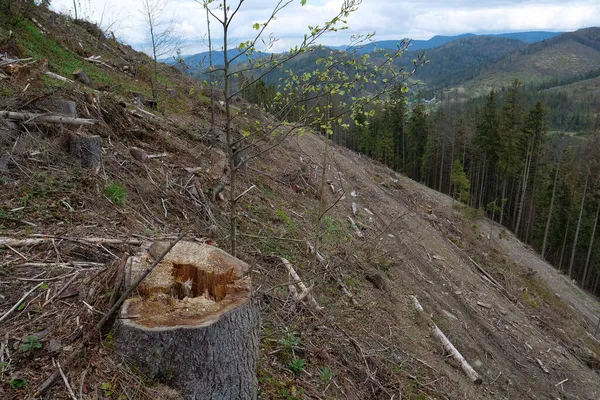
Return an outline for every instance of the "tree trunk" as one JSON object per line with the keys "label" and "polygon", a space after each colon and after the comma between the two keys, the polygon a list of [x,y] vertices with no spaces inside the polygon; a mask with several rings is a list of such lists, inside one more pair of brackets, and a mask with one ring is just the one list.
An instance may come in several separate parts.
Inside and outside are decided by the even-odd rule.
{"label": "tree trunk", "polygon": [[24,112],[20,112],[0,111],[0,119],[4,119],[16,121],[21,121],[28,124],[43,123],[51,123],[71,125],[94,125],[97,121],[92,119],[74,118],[61,115],[53,115]]}
{"label": "tree trunk", "polygon": [[[162,381],[181,391],[183,398],[196,400],[257,399],[256,365],[258,358],[259,334],[259,312],[251,300],[251,286],[248,265],[215,247],[191,242],[179,242],[136,289],[139,295],[125,301],[116,324],[114,332],[116,351],[150,379]],[[133,257],[126,273],[127,281],[133,282],[168,244],[159,242],[154,244],[137,257]]]}
{"label": "tree trunk", "polygon": [[487,154],[484,154],[481,182],[479,193],[479,197],[478,208],[480,208],[485,205],[485,197],[484,193],[485,187],[485,182],[487,178]]}
{"label": "tree trunk", "polygon": [[587,191],[588,180],[589,176],[589,171],[586,175],[586,178],[584,186],[584,190],[582,198],[579,216],[575,234],[575,236],[570,259],[568,275],[570,280],[572,277],[572,273],[578,240],[584,208],[585,203],[585,199]]}
{"label": "tree trunk", "polygon": [[561,252],[558,267],[560,272],[561,270],[562,272],[562,268],[564,256],[566,248],[566,244],[568,236],[569,229],[570,227],[571,217],[570,215],[568,216],[567,225],[565,231],[561,248]]}
{"label": "tree trunk", "polygon": [[519,181],[517,184],[517,188],[515,193],[515,197],[513,202],[512,205],[512,219],[511,223],[513,230],[514,233],[515,231],[515,236],[517,236],[515,226],[516,228],[516,222],[518,207],[520,200],[520,194],[523,182]]}
{"label": "tree trunk", "polygon": [[213,74],[213,64],[212,43],[212,39],[210,27],[210,16],[208,6],[208,4],[205,4],[207,24],[207,28],[209,51],[209,66],[210,70],[209,75],[210,95],[211,99],[211,115],[210,136],[210,140],[216,142],[216,138],[214,137],[215,123],[215,106]]}
{"label": "tree trunk", "polygon": [[505,202],[504,200],[506,195],[506,191],[507,181],[505,177],[504,180],[502,192],[501,205],[500,222],[499,220],[500,225],[502,225],[504,216]]}
{"label": "tree trunk", "polygon": [[515,235],[519,238],[519,230],[523,214],[523,210],[524,206],[530,172],[532,156],[533,138],[532,137],[528,146],[528,151],[524,171],[522,189],[520,200],[517,207],[518,209],[518,214],[516,220]]}
{"label": "tree trunk", "polygon": [[[544,236],[542,248],[541,253],[542,258],[545,258],[545,254],[547,245],[547,241],[551,224],[552,217],[555,198],[556,190],[560,168],[560,164],[561,158],[559,158],[556,172],[555,173],[554,181],[551,200]],[[562,158],[562,152],[561,155]]]}
{"label": "tree trunk", "polygon": [[442,193],[444,171],[443,169],[444,165],[445,141],[443,141],[442,144],[441,160],[440,165],[440,175],[438,185],[438,192]]}
{"label": "tree trunk", "polygon": [[585,282],[591,257],[592,251],[594,244],[595,234],[597,226],[599,216],[600,212],[600,201],[596,211],[594,223],[587,254],[583,275],[581,279],[581,287],[585,289]]}
{"label": "tree trunk", "polygon": [[80,160],[81,168],[98,169],[100,166],[102,158],[102,138],[99,136],[86,136],[80,133],[72,133],[70,136],[70,150],[72,154]]}

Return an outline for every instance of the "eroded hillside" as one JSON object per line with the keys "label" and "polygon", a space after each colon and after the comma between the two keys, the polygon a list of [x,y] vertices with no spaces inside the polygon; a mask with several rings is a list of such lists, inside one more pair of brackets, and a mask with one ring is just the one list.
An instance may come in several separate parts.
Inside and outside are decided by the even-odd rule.
{"label": "eroded hillside", "polygon": [[[289,137],[283,144],[248,162],[239,176],[241,188],[252,188],[240,198],[238,256],[251,265],[255,298],[261,310],[261,358],[257,373],[262,399],[465,399],[599,399],[600,343],[593,338],[599,303],[569,284],[509,233],[448,198],[348,150],[332,145],[324,163],[324,137],[307,134]],[[2,226],[0,276],[0,398],[69,398],[67,383],[77,398],[180,398],[167,384],[147,381],[114,354],[110,330],[102,334],[94,327],[110,304],[120,258],[125,251],[134,254],[143,241],[175,237],[181,229],[189,229],[188,238],[228,249],[228,179],[218,150],[223,144],[223,110],[217,105],[217,133],[209,134],[209,91],[172,68],[161,67],[161,79],[166,87],[157,110],[139,103],[150,95],[149,77],[143,73],[150,59],[114,41],[88,33],[93,28],[64,19],[52,26],[39,23],[58,18],[40,10],[18,23],[11,38],[4,37],[0,53],[7,53],[2,62],[2,111],[43,113],[66,100],[75,102],[78,116],[97,121],[92,127],[25,122],[0,130],[0,222]],[[69,150],[68,141],[75,133],[102,137],[102,162],[99,169],[85,169]],[[444,352],[429,328],[434,322],[482,377],[483,383],[475,386]],[[279,257],[288,258],[323,309],[318,311],[309,301],[295,301],[288,288],[290,278]],[[236,135],[259,121],[269,124],[272,118],[240,99],[234,103]],[[92,84],[56,81],[47,71],[69,78],[76,68],[88,72]],[[320,167],[326,165],[325,216],[318,225]],[[307,250],[319,235],[321,261]],[[417,312],[409,295],[417,296],[427,315]],[[221,196],[212,194],[221,181],[226,184]],[[303,368],[289,366],[294,359],[304,360]]]}

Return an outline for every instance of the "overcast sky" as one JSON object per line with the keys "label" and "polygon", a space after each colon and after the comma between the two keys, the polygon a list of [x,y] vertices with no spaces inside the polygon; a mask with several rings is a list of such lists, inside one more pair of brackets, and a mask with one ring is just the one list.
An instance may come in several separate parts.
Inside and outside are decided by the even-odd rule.
{"label": "overcast sky", "polygon": [[[497,33],[535,30],[570,31],[585,27],[600,25],[600,0],[431,0],[425,1],[363,0],[362,4],[349,20],[350,30],[323,38],[322,44],[339,45],[348,43],[350,34],[376,32],[376,40],[399,39],[406,37],[417,39],[428,39],[435,35],[453,35],[465,33]],[[139,50],[147,50],[147,30],[139,12],[142,0],[77,0],[80,4],[78,13],[104,26],[112,24],[116,35],[122,40]],[[307,0],[305,7],[297,0],[283,11],[272,25],[271,31],[278,40],[273,50],[282,51],[298,43],[311,25],[321,24],[338,13],[343,0]],[[206,16],[201,6],[193,0],[170,0],[168,13],[176,22],[178,30],[185,40],[183,54],[191,54],[206,50]],[[235,43],[249,38],[254,31],[251,26],[256,22],[265,22],[277,0],[246,0],[231,27],[231,41]],[[73,0],[52,0],[52,7],[58,11],[72,14]],[[217,42],[223,35],[213,28],[213,37]],[[230,1],[234,7],[239,1]]]}

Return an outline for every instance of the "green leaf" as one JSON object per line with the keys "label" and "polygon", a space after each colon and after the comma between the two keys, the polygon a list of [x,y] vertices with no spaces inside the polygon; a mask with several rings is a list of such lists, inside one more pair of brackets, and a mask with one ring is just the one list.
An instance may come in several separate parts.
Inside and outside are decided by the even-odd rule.
{"label": "green leaf", "polygon": [[46,290],[48,289],[48,285],[44,283],[43,282],[40,286],[40,287],[42,290]]}
{"label": "green leaf", "polygon": [[23,302],[21,303],[20,303],[17,309],[18,311],[22,311],[25,307],[25,303]]}
{"label": "green leaf", "polygon": [[255,23],[253,26],[253,27],[255,30],[259,30],[260,29],[260,25],[259,23]]}
{"label": "green leaf", "polygon": [[302,6],[306,5],[307,1],[308,0],[301,0],[301,4]]}

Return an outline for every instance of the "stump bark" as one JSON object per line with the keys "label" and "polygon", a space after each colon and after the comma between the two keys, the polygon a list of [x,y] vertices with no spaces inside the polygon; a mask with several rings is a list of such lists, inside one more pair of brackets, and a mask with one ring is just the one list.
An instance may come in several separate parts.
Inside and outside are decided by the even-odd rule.
{"label": "stump bark", "polygon": [[100,166],[102,158],[102,138],[99,136],[87,136],[80,133],[73,133],[70,137],[70,150],[72,154],[80,160],[81,168],[98,169]]}
{"label": "stump bark", "polygon": [[[248,276],[249,266],[216,247],[190,242],[179,242],[138,287],[138,295],[125,301],[116,324],[114,334],[117,352],[149,378],[164,382],[180,390],[184,398],[198,400],[257,399],[256,365],[258,358],[259,332],[259,319],[258,310],[251,300],[251,282]],[[157,242],[141,254],[130,259],[126,274],[126,282],[133,282],[164,249],[167,243]]]}
{"label": "stump bark", "polygon": [[79,69],[73,72],[73,78],[77,81],[86,85],[90,85],[91,81],[87,75],[83,70]]}

